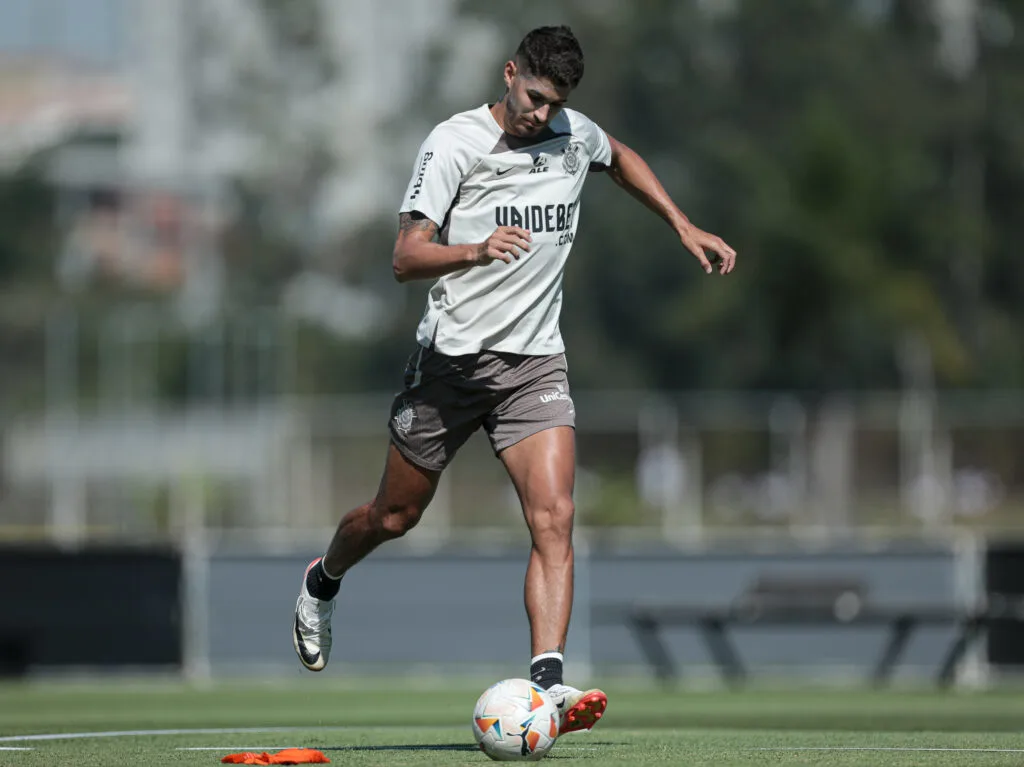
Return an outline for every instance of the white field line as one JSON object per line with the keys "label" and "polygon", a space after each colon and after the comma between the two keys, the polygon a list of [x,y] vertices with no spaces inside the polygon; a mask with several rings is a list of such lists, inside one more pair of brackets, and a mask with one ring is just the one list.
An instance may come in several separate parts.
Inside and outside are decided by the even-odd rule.
{"label": "white field line", "polygon": [[[131,730],[69,733],[48,733],[0,737],[0,742],[37,742],[84,739],[153,736],[232,734],[243,733],[247,734],[320,731],[321,732],[391,732],[410,729],[400,725],[371,726],[268,727],[264,728],[195,728]],[[177,751],[260,751],[279,750],[295,746],[229,746],[179,747]],[[589,747],[560,746],[559,751],[591,751],[600,749]],[[34,749],[30,747],[8,747],[0,746],[0,751],[30,751]]]}
{"label": "white field line", "polygon": [[165,729],[111,731],[68,733],[38,734],[0,737],[0,742],[22,742],[101,738],[148,736],[221,734],[246,733],[254,734],[259,733],[332,730],[339,731],[371,730],[376,728],[345,727],[271,727],[267,728],[211,728]]}
{"label": "white field line", "polygon": [[[53,741],[77,739],[155,736],[225,734],[245,733],[249,734],[316,731],[321,732],[384,732],[410,729],[401,725],[375,726],[265,727],[261,728],[204,728],[158,729],[21,735],[13,736],[0,736],[0,743]],[[743,750],[788,752],[811,751],[916,752],[980,753],[1024,753],[1024,749],[1000,748],[907,747],[837,746],[809,747],[763,747]],[[225,746],[221,747],[199,747],[177,750],[250,750],[254,748],[265,750],[278,747],[248,747]],[[594,748],[563,746],[559,750],[599,750]],[[2,751],[29,750],[33,748],[0,746]]]}

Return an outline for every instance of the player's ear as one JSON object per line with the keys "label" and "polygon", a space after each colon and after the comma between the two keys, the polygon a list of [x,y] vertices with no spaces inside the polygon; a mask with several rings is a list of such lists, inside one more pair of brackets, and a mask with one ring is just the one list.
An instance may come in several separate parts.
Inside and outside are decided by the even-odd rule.
{"label": "player's ear", "polygon": [[514,60],[510,60],[506,62],[504,69],[504,79],[506,88],[511,89],[511,85],[518,72],[518,68]]}

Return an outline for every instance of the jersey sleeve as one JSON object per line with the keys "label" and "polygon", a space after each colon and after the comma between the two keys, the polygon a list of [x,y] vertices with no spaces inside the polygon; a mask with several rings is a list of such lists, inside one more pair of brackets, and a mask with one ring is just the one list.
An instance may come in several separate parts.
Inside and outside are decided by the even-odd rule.
{"label": "jersey sleeve", "polygon": [[420,212],[440,227],[452,205],[466,170],[465,163],[452,139],[450,132],[440,127],[434,129],[421,146],[415,162],[412,175],[399,212],[404,213],[415,211]]}
{"label": "jersey sleeve", "polygon": [[580,113],[576,113],[579,123],[575,131],[584,143],[589,154],[591,164],[601,167],[606,167],[611,164],[612,154],[610,143],[607,134],[596,123]]}

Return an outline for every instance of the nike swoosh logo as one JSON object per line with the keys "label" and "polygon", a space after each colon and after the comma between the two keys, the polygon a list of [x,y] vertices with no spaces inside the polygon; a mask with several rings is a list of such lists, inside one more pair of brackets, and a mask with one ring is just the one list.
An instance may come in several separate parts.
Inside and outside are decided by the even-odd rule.
{"label": "nike swoosh logo", "polygon": [[305,665],[311,666],[317,663],[320,657],[320,653],[313,654],[309,653],[301,636],[299,629],[298,617],[296,617],[294,627],[294,632],[300,658]]}
{"label": "nike swoosh logo", "polygon": [[501,170],[496,170],[496,175],[501,176],[506,174],[514,169],[514,166],[509,168]]}

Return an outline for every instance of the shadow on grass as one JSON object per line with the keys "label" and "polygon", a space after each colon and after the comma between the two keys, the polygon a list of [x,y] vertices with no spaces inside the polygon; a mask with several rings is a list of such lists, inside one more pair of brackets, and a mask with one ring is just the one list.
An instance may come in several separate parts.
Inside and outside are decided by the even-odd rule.
{"label": "shadow on grass", "polygon": [[325,751],[358,752],[414,751],[458,751],[471,752],[480,751],[476,745],[461,744],[412,744],[343,746],[315,746],[318,750]]}
{"label": "shadow on grass", "polygon": [[[357,752],[417,751],[429,751],[442,752],[446,751],[459,752],[479,752],[478,746],[464,743],[456,744],[406,744],[384,745],[357,745],[335,746],[313,746],[322,751]],[[546,758],[580,758],[576,755],[559,754],[557,750],[549,754]],[[587,746],[613,746],[622,744],[605,741],[588,743]],[[574,749],[574,746],[567,746],[566,749]]]}

